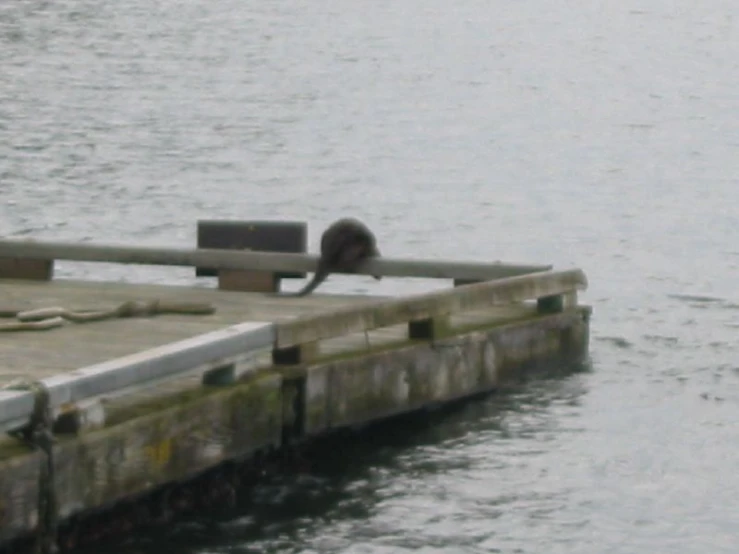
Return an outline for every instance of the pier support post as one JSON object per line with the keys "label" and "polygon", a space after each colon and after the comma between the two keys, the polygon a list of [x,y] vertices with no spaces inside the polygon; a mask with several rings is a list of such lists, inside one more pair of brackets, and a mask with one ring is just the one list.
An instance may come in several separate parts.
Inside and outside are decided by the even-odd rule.
{"label": "pier support post", "polygon": [[290,444],[300,440],[305,435],[306,405],[306,378],[303,374],[302,376],[283,378],[282,385],[282,398],[283,402],[282,407],[282,440],[283,444]]}
{"label": "pier support post", "polygon": [[565,310],[577,306],[577,293],[573,291],[563,294],[544,297],[537,299],[537,312],[543,314],[548,314],[559,313]]}
{"label": "pier support post", "polygon": [[204,385],[217,386],[221,386],[230,385],[236,382],[236,365],[233,363],[227,363],[215,367],[205,372],[202,377],[202,382]]}
{"label": "pier support post", "polygon": [[319,351],[318,342],[314,342],[283,348],[274,348],[272,352],[272,358],[273,364],[278,366],[283,365],[299,365],[309,362],[317,357]]}
{"label": "pier support post", "polygon": [[104,404],[100,399],[91,399],[82,401],[69,405],[65,405],[63,409],[57,416],[53,424],[53,432],[56,434],[71,435],[81,435],[96,430],[104,428],[107,416]]}
{"label": "pier support post", "polygon": [[411,340],[433,340],[439,338],[449,330],[450,323],[450,319],[448,315],[440,315],[432,318],[410,321],[408,324],[408,338]]}

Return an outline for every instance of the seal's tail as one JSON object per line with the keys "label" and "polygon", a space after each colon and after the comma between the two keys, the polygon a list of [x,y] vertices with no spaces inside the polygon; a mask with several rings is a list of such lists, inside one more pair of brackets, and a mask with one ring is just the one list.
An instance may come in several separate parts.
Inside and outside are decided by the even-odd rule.
{"label": "seal's tail", "polygon": [[329,273],[324,264],[319,263],[319,266],[311,281],[306,284],[304,288],[299,291],[290,293],[283,293],[282,296],[300,297],[308,295],[312,292],[328,277]]}

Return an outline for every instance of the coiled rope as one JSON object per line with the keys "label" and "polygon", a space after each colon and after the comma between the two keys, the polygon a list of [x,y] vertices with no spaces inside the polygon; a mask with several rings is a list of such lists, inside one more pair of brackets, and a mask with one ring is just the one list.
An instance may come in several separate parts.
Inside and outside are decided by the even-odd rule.
{"label": "coiled rope", "polygon": [[120,318],[154,316],[164,314],[203,315],[209,315],[215,312],[215,307],[208,304],[194,303],[165,302],[158,300],[149,301],[127,301],[115,308],[104,310],[82,310],[74,311],[59,307],[44,308],[24,311],[1,311],[2,316],[14,318],[14,322],[0,323],[0,332],[11,332],[37,330],[47,330],[64,325],[68,322],[79,324],[110,319]]}

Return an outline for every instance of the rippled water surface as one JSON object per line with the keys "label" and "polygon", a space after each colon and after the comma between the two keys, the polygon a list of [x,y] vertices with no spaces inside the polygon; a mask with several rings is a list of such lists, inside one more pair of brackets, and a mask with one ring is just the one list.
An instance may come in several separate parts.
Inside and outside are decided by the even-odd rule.
{"label": "rippled water surface", "polygon": [[[428,426],[403,427],[346,448],[327,471],[265,486],[249,508],[218,521],[183,524],[162,534],[135,536],[120,549],[127,554],[167,550],[197,554],[234,552],[429,553],[735,553],[739,547],[739,207],[739,10],[734,0],[567,1],[308,1],[17,0],[0,4],[0,233],[6,236],[180,245],[194,244],[197,218],[262,218],[308,220],[312,249],[323,226],[343,213],[358,215],[375,229],[387,256],[517,261],[583,267],[591,283],[583,299],[594,306],[591,368],[531,382],[508,394],[477,402]],[[191,280],[191,271],[62,266],[62,273],[175,282]],[[429,286],[423,283],[334,277],[324,289],[402,294]]]}

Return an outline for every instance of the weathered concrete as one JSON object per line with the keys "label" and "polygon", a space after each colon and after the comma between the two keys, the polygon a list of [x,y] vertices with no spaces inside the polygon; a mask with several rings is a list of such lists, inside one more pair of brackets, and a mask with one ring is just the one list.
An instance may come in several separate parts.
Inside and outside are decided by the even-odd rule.
{"label": "weathered concrete", "polygon": [[[65,518],[82,511],[99,509],[120,500],[140,495],[160,485],[188,478],[223,461],[246,456],[266,447],[276,447],[280,444],[282,423],[281,376],[275,372],[254,376],[246,383],[227,388],[202,387],[131,408],[125,414],[117,413],[119,421],[110,427],[84,435],[61,438],[55,448],[56,491],[58,496],[60,517]],[[40,454],[7,439],[0,444],[0,543],[34,528],[37,519],[38,473],[41,461]]]}
{"label": "weathered concrete", "polygon": [[308,436],[333,428],[359,424],[495,389],[503,380],[514,377],[519,370],[530,364],[551,362],[556,359],[578,360],[587,352],[589,308],[578,308],[554,315],[536,317],[529,320],[470,332],[429,343],[413,343],[391,350],[386,350],[358,358],[349,358],[310,367],[306,373],[306,388],[305,429]]}
{"label": "weathered concrete", "polygon": [[477,283],[461,287],[402,298],[389,299],[362,307],[350,306],[327,311],[309,319],[298,320],[282,323],[277,330],[277,348],[283,348],[308,343],[349,333],[390,326],[395,324],[428,319],[485,307],[516,304],[531,299],[558,298],[564,294],[571,294],[587,285],[586,275],[578,269],[564,271],[539,273]]}
{"label": "weathered concrete", "polygon": [[[246,374],[237,385],[196,387],[153,398],[141,403],[111,406],[105,428],[82,435],[61,438],[55,448],[56,486],[61,518],[102,508],[147,493],[164,484],[185,479],[228,460],[247,457],[265,449],[283,446],[285,442],[307,440],[334,429],[370,423],[393,415],[492,390],[528,366],[562,359],[576,361],[587,354],[590,309],[570,306],[558,314],[533,314],[512,322],[484,325],[429,341],[406,340],[374,350],[347,352],[319,359],[313,364],[281,368],[268,367]],[[40,455],[13,440],[0,441],[0,544],[31,530],[36,526]]]}

